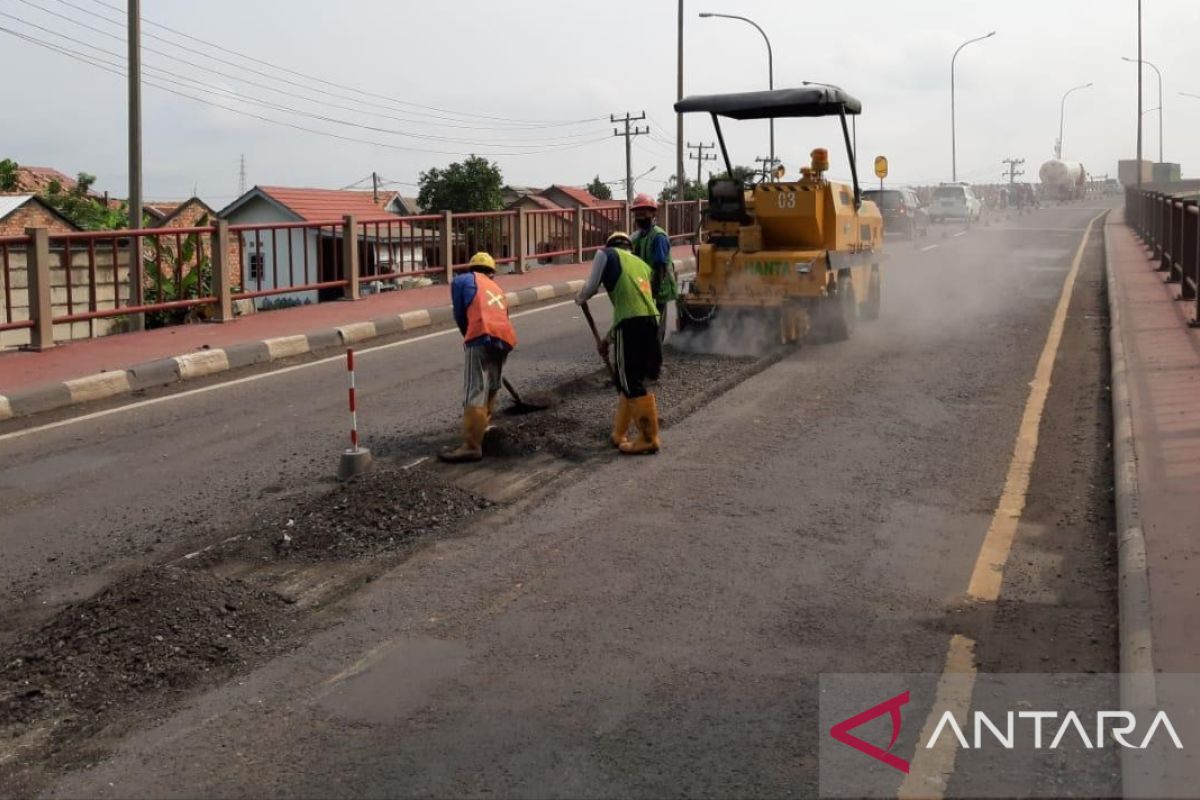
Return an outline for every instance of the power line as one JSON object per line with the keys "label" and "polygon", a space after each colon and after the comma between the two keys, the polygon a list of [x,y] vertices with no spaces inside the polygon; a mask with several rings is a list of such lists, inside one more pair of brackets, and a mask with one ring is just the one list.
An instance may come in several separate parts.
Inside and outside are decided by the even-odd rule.
{"label": "power line", "polygon": [[[696,153],[689,153],[689,159],[697,161],[697,173],[696,183],[700,185],[702,168],[704,161],[716,161],[716,153],[705,153],[705,150],[711,149],[715,150],[715,143],[705,144],[702,142],[694,146],[689,141],[685,147],[690,150],[696,150]],[[680,187],[680,199],[684,198]]]}
{"label": "power line", "polygon": [[[146,68],[208,89],[185,88],[239,98],[245,98],[255,104],[264,105],[277,110],[316,119],[404,137],[454,144],[485,147],[500,144],[506,147],[532,148],[541,147],[553,148],[564,143],[558,140],[572,140],[597,135],[593,133],[573,134],[539,140],[485,141],[410,132],[360,124],[281,105],[265,99],[233,91],[158,67],[147,66]],[[412,122],[403,118],[359,110],[348,106],[333,104],[217,70],[150,48],[142,48],[197,69],[308,102],[317,103],[361,114],[372,114],[402,122]],[[0,15],[95,51],[121,59],[121,55],[96,46],[88,42],[5,12],[0,11]],[[123,38],[48,10],[42,9],[26,0],[19,1],[90,30],[123,42]]]}
{"label": "power line", "polygon": [[[468,152],[425,149],[353,137],[299,125],[201,98],[143,78],[144,84],[187,99],[271,124],[343,141],[369,145],[394,150],[427,154],[457,156],[513,156],[540,155],[550,151],[498,152]],[[126,73],[91,57],[74,53],[58,45],[0,26],[0,31],[110,73],[123,77]],[[577,144],[555,148],[555,151],[573,149],[605,141],[606,136]]]}
{"label": "power line", "polygon": [[[529,127],[561,127],[601,121],[602,117],[586,118],[571,120],[527,120],[470,112],[461,112],[402,100],[337,83],[269,62],[150,20],[143,20],[148,24],[176,35],[282,72],[369,97],[387,100],[392,103],[460,117],[483,119],[512,123]],[[245,66],[214,57],[204,52],[192,49],[154,34],[145,35],[222,63],[226,63],[241,69],[250,69]],[[58,2],[110,22],[108,18],[85,9],[66,0],[58,0]],[[307,84],[299,84],[261,72],[254,71],[265,77],[305,88]],[[100,0],[93,0],[96,4],[123,13],[122,8]],[[436,117],[440,119],[452,120],[452,117]]]}
{"label": "power line", "polygon": [[1001,177],[1008,176],[1010,185],[1015,183],[1015,178],[1024,174],[1024,170],[1017,170],[1017,167],[1025,163],[1025,159],[1006,158],[1001,161],[1008,166],[1008,170],[1001,173]]}
{"label": "power line", "polygon": [[621,122],[624,126],[624,132],[614,128],[613,137],[623,137],[625,141],[626,167],[626,216],[628,222],[628,216],[633,199],[632,152],[631,147],[634,137],[649,134],[649,127],[639,128],[631,123],[647,119],[644,110],[638,117],[634,117],[627,111],[623,118],[618,118],[614,115],[610,115],[610,122],[615,124]]}

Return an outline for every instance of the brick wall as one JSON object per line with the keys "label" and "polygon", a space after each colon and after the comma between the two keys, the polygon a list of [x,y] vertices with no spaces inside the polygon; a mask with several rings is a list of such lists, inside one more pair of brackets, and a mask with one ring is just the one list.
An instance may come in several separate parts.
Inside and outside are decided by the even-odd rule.
{"label": "brick wall", "polygon": [[[164,223],[155,227],[165,230],[209,226],[213,225],[218,218],[216,214],[196,199],[192,199],[187,202]],[[233,286],[240,286],[241,274],[240,262],[241,257],[236,238],[231,236],[228,251],[225,256],[227,272]],[[211,252],[210,236],[203,235],[200,245],[204,257],[209,257]],[[164,241],[174,251],[174,237],[164,237]]]}
{"label": "brick wall", "polygon": [[30,200],[22,206],[0,221],[0,236],[24,236],[27,227],[47,227],[52,234],[69,232],[77,229],[68,225],[61,219],[34,200]]}

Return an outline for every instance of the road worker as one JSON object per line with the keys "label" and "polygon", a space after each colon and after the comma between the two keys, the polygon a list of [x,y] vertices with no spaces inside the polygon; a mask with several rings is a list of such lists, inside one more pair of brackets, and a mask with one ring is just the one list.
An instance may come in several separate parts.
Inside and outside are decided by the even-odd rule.
{"label": "road worker", "polygon": [[493,415],[501,386],[503,368],[509,352],[518,344],[515,332],[509,318],[505,293],[493,279],[495,272],[495,259],[487,252],[478,252],[470,260],[467,272],[455,277],[451,285],[453,316],[464,339],[465,361],[464,379],[465,393],[462,429],[463,443],[456,448],[441,451],[438,455],[441,460],[453,463],[481,460],[483,440]]}
{"label": "road worker", "polygon": [[631,209],[637,229],[632,238],[633,245],[632,252],[652,268],[652,292],[659,314],[660,342],[666,335],[667,304],[678,297],[678,292],[669,236],[655,221],[658,209],[657,202],[649,195],[643,193],[635,196]]}
{"label": "road worker", "polygon": [[[597,293],[602,284],[613,306],[613,326],[598,346],[601,355],[607,357],[611,343],[614,354],[613,376],[619,392],[618,405],[611,436],[612,443],[624,454],[647,454],[659,451],[659,424],[655,397],[646,387],[646,381],[657,379],[663,362],[659,334],[659,311],[653,299],[651,267],[631,252],[633,244],[628,234],[616,231],[608,239],[605,247],[597,252],[588,278],[575,301],[581,306]],[[627,437],[630,423],[636,424],[638,435],[634,440]]]}

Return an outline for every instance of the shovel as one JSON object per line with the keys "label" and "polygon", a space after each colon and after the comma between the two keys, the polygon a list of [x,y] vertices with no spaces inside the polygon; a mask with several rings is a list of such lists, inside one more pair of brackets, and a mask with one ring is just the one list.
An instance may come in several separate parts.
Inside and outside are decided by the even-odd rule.
{"label": "shovel", "polygon": [[[590,310],[586,302],[581,304],[581,309],[593,335],[597,348],[599,348],[602,341]],[[616,376],[608,355],[605,352],[602,357],[610,377],[615,385],[616,383]]]}
{"label": "shovel", "polygon": [[545,393],[536,393],[528,394],[523,398],[505,376],[502,380],[502,384],[512,397],[514,404],[507,411],[512,414],[520,414],[544,410],[556,405],[557,399],[552,395]]}

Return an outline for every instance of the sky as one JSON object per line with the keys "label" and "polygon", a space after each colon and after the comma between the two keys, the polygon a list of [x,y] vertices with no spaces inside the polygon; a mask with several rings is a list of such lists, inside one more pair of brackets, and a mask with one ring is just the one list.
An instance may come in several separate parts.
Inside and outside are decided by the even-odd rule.
{"label": "sky", "polygon": [[[655,193],[675,170],[676,0],[342,0],[142,0],[145,82],[143,105],[145,198],[182,199],[196,192],[219,209],[238,195],[240,158],[245,158],[246,184],[369,188],[372,171],[403,193],[416,195],[419,173],[477,153],[497,162],[510,185],[585,184],[597,175],[614,183],[625,176],[625,149],[608,117],[645,112],[649,132],[633,141],[635,189]],[[994,30],[996,36],[962,49],[956,69],[958,179],[999,181],[1004,158],[1023,158],[1027,180],[1053,152],[1064,91],[1091,82],[1066,101],[1064,156],[1098,175],[1115,174],[1117,159],[1134,157],[1137,119],[1137,66],[1120,59],[1136,55],[1136,0],[864,0],[832,4],[793,0],[684,0],[684,94],[758,90],[768,86],[766,45],[754,27],[736,20],[697,18],[701,10],[750,17],[771,37],[777,89],[815,80],[841,85],[864,104],[857,126],[859,172],[870,182],[874,156],[888,156],[892,184],[922,184],[951,179],[950,61],[958,44]],[[55,50],[0,32],[0,159],[98,175],[97,188],[127,195],[126,80],[123,0],[0,0],[0,27],[57,46]],[[1194,0],[1143,0],[1143,57],[1163,70],[1164,159],[1182,163],[1184,175],[1200,175],[1200,100],[1179,95],[1200,90],[1200,4]],[[834,177],[849,177],[848,160],[835,119],[777,121],[776,154],[793,177],[815,146],[829,148]],[[730,122],[723,126],[733,163],[748,164],[769,153],[766,122]],[[704,115],[685,116],[684,143],[715,142],[711,121]],[[1158,111],[1144,115],[1145,157],[1158,159]],[[1158,79],[1146,68],[1144,109],[1158,107]]]}

